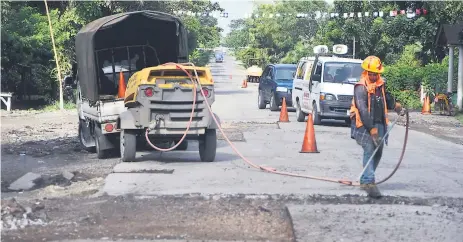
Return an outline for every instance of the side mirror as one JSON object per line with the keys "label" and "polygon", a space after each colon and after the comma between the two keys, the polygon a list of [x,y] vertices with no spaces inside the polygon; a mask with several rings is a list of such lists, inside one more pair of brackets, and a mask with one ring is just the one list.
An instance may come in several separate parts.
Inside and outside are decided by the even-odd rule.
{"label": "side mirror", "polygon": [[72,76],[67,75],[66,77],[65,75],[63,82],[63,86],[65,87],[69,86],[74,87],[74,80]]}
{"label": "side mirror", "polygon": [[314,81],[320,82],[321,80],[321,75],[315,74],[314,74],[312,78],[313,82]]}
{"label": "side mirror", "polygon": [[72,72],[71,76],[75,79],[77,74],[77,63],[73,63],[72,66]]}

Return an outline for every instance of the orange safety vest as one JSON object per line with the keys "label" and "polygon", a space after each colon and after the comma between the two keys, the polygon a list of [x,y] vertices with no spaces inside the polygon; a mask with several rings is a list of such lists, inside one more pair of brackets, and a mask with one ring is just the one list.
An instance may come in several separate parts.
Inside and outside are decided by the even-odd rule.
{"label": "orange safety vest", "polygon": [[[383,97],[385,117],[385,124],[388,125],[389,121],[387,117],[388,112],[387,108],[386,97],[384,87],[384,82],[382,78],[380,76],[379,78],[376,82],[376,87],[374,88],[368,88],[367,79],[368,81],[368,75],[366,71],[364,71],[361,77],[359,82],[355,84],[355,86],[360,85],[362,85],[366,87],[368,94],[368,111],[371,112],[371,95],[375,95],[377,87],[381,87]],[[350,114],[351,120],[354,116],[356,120],[356,127],[359,128],[363,126],[363,122],[361,120],[360,116],[359,111],[356,106],[354,98],[353,97],[350,112]]]}

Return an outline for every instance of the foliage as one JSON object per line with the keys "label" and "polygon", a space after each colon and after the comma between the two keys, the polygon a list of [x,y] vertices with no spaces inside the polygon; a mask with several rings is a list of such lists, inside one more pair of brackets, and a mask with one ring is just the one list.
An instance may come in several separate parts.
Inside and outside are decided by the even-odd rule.
{"label": "foliage", "polygon": [[[20,97],[24,95],[43,95],[51,103],[58,98],[58,88],[57,73],[47,17],[43,1],[18,1],[14,2],[2,1],[1,32],[1,50],[2,90],[13,92]],[[190,0],[182,1],[122,1],[48,1],[54,37],[58,55],[58,59],[63,76],[70,73],[71,67],[75,60],[75,35],[86,24],[101,17],[122,12],[141,10],[152,10],[170,13],[176,10],[200,12],[211,11],[223,11],[219,4],[208,1],[194,1]],[[211,48],[219,46],[221,29],[217,25],[217,19],[211,16],[203,16],[199,17],[183,16],[182,18],[188,31],[190,58],[199,65],[205,65],[209,61],[208,54],[195,51],[196,47]]]}
{"label": "foliage", "polygon": [[[251,18],[235,20],[230,26],[231,30],[225,41],[226,45],[233,48],[248,47],[237,51],[237,58],[246,64],[249,58],[254,57],[260,50],[265,54],[262,65],[270,63],[296,63],[301,57],[313,55],[313,47],[322,44],[330,46],[337,44],[346,44],[356,57],[362,59],[370,55],[375,55],[381,58],[387,68],[384,74],[387,80],[388,89],[400,100],[411,107],[420,107],[419,98],[421,87],[425,88],[425,92],[431,92],[435,89],[441,89],[446,86],[448,63],[448,59],[444,59],[446,52],[444,46],[435,46],[436,33],[441,23],[455,23],[463,20],[463,1],[336,1],[330,6],[323,2],[307,1],[278,1],[273,5],[259,5],[254,9],[253,14],[258,14],[260,18]],[[307,18],[295,18],[295,13],[313,13],[317,11],[326,12],[349,13],[383,11],[386,17],[338,18],[319,19]],[[404,15],[399,15],[395,17],[388,17],[389,10],[425,8],[429,14],[408,18]],[[277,13],[283,14],[294,14],[289,17],[271,18],[267,16]],[[353,52],[355,42],[355,54]]]}
{"label": "foliage", "polygon": [[194,50],[190,55],[190,62],[194,63],[197,66],[204,66],[208,64],[211,58],[211,56],[213,53],[213,51]]}

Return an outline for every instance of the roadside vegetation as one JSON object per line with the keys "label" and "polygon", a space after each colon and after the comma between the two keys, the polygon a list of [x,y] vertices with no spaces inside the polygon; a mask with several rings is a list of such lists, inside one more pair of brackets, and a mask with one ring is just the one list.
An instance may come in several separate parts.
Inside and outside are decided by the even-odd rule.
{"label": "roadside vegetation", "polygon": [[[1,21],[1,48],[2,52],[1,61],[2,79],[1,77],[2,92],[12,92],[26,103],[30,96],[40,96],[39,100],[28,102],[35,107],[47,110],[58,108],[55,100],[59,100],[59,87],[47,16],[44,1],[1,1],[2,12]],[[70,74],[72,65],[75,61],[75,36],[82,27],[92,21],[108,15],[124,12],[142,10],[151,10],[165,12],[173,14],[174,11],[190,11],[194,12],[223,11],[219,4],[208,1],[143,1],[47,1],[50,13],[61,72],[63,76]],[[208,63],[211,51],[198,51],[197,48],[212,48],[219,45],[221,29],[217,25],[217,19],[211,16],[180,16],[189,31],[188,38],[190,61],[202,66]],[[72,100],[67,100],[66,108],[73,108]]]}
{"label": "roadside vegetation", "polygon": [[[273,5],[261,5],[252,12],[258,16],[274,14],[293,14],[293,17],[267,18],[245,18],[231,21],[231,31],[223,42],[226,46],[235,50],[234,54],[247,68],[249,58],[258,58],[262,67],[269,63],[296,63],[302,57],[312,55],[314,46],[323,44],[329,46],[336,44],[346,44],[352,52],[355,40],[355,57],[362,59],[370,55],[375,55],[381,58],[384,62],[386,69],[384,76],[387,80],[387,87],[400,101],[410,108],[417,109],[421,108],[420,98],[421,88],[433,98],[434,93],[446,91],[447,85],[448,60],[446,49],[435,45],[435,40],[440,24],[447,23],[454,23],[463,20],[463,2],[457,1],[389,1],[334,1],[333,7],[324,2],[306,1],[279,1]],[[314,13],[318,11],[325,12],[350,13],[384,11],[384,17],[350,18],[344,19],[343,17],[322,19],[306,18],[296,18],[296,13]],[[399,14],[394,17],[389,17],[389,11],[408,9],[427,9],[427,14],[418,16],[411,19]],[[456,91],[458,52],[455,48],[454,77],[454,91]]]}

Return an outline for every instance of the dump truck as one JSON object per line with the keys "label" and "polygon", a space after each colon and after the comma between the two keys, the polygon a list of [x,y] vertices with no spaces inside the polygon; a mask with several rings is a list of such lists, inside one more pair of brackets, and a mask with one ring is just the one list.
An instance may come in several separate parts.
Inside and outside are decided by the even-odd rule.
{"label": "dump truck", "polygon": [[[216,136],[215,131],[217,127],[211,117],[211,113],[204,108],[203,90],[191,86],[200,85],[201,81],[208,90],[208,101],[212,104],[214,100],[214,91],[212,77],[207,69],[188,66],[191,72],[198,72],[203,79],[189,78],[163,63],[188,63],[187,31],[181,20],[173,15],[154,11],[137,11],[116,14],[97,19],[83,27],[76,35],[76,57],[77,63],[73,65],[71,78],[66,78],[66,83],[74,83],[77,90],[76,104],[79,120],[78,133],[79,141],[84,149],[96,153],[99,159],[107,158],[115,150],[119,150],[123,161],[135,161],[135,150],[147,144],[148,140],[145,136],[147,126],[151,128],[148,137],[151,145],[170,144],[176,143],[177,150],[186,150],[188,140],[198,140],[200,144],[200,154],[203,161],[213,161],[215,157]],[[193,122],[189,122],[188,115],[192,108],[192,89],[197,91]],[[181,145],[177,145],[181,139],[188,125],[192,126]],[[163,119],[163,126],[152,127],[161,115]],[[152,96],[145,96],[148,89],[154,91]],[[160,71],[162,76],[156,76]]]}
{"label": "dump truck", "polygon": [[262,74],[262,68],[258,66],[258,61],[260,61],[256,58],[252,58],[250,59],[248,64],[250,67],[246,69],[246,74],[248,83],[249,82],[258,83]]}

